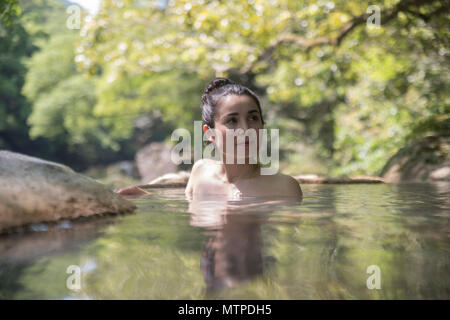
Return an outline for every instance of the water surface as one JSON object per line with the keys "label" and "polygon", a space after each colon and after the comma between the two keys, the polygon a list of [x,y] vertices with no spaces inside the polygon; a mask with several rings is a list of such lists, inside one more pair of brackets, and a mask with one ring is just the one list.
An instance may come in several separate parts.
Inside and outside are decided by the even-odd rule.
{"label": "water surface", "polygon": [[[215,198],[192,202],[186,201],[183,189],[165,189],[153,190],[151,195],[134,200],[139,210],[129,215],[89,219],[72,222],[64,221],[56,225],[36,225],[29,231],[18,234],[0,236],[0,299],[279,299],[450,299],[450,246],[449,240],[450,184],[433,184],[301,185],[305,196],[302,203],[274,203],[251,199],[225,201]],[[80,291],[67,288],[68,269],[70,265],[80,266]],[[380,273],[380,289],[368,289],[367,281],[374,273],[367,273],[368,266],[378,266]]]}

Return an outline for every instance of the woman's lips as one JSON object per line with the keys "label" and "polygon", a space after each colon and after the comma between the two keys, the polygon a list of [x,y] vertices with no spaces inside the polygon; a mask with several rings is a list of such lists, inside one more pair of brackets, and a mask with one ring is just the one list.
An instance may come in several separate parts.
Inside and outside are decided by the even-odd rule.
{"label": "woman's lips", "polygon": [[249,143],[255,144],[257,143],[256,140],[251,140],[250,142],[249,138],[245,138],[245,141],[240,143],[237,143],[237,145],[244,145],[248,146],[251,144]]}

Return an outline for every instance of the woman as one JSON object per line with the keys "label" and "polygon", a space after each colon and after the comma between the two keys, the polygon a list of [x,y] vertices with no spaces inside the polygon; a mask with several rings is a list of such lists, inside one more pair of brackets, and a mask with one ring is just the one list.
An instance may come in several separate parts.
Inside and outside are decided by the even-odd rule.
{"label": "woman", "polygon": [[[233,83],[225,78],[216,78],[205,89],[202,99],[202,114],[203,130],[214,129],[220,139],[211,134],[208,138],[210,142],[215,144],[222,153],[222,162],[209,159],[203,159],[196,162],[193,166],[188,184],[185,191],[188,198],[209,195],[221,195],[233,198],[238,197],[289,197],[302,198],[302,192],[298,182],[290,176],[279,173],[272,175],[262,175],[260,165],[251,163],[249,155],[249,139],[245,139],[245,160],[242,165],[237,162],[237,144],[234,140],[234,153],[227,152],[226,143],[226,129],[241,130],[245,133],[250,129],[256,130],[256,137],[257,150],[259,150],[259,129],[263,129],[264,123],[259,99],[251,90],[241,85]],[[226,161],[230,156],[232,161]]]}
{"label": "woman", "polygon": [[[227,198],[254,197],[267,197],[274,198],[285,197],[298,199],[302,197],[302,191],[297,181],[290,176],[279,173],[272,175],[262,175],[259,163],[253,164],[250,160],[250,142],[247,136],[245,143],[245,155],[243,161],[238,161],[238,146],[233,136],[234,149],[233,153],[227,152],[226,133],[227,129],[239,130],[244,133],[251,129],[256,130],[256,142],[257,150],[259,154],[259,129],[263,129],[264,123],[259,98],[249,89],[241,85],[232,82],[225,78],[215,78],[206,88],[202,97],[202,115],[203,129],[206,134],[210,133],[212,128],[217,135],[208,135],[209,143],[214,143],[222,154],[222,161],[203,159],[196,162],[193,166],[185,192],[189,199],[211,195],[216,196],[222,196]],[[118,191],[118,193],[129,195],[146,194],[147,192],[137,187],[129,187]]]}

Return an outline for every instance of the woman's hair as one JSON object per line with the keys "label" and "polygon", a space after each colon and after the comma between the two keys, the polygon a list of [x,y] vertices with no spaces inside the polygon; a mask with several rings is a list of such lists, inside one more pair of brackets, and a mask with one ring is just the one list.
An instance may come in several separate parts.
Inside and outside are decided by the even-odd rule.
{"label": "woman's hair", "polygon": [[206,124],[209,128],[214,128],[214,118],[216,114],[216,110],[219,102],[222,97],[229,95],[247,95],[253,99],[257,105],[261,116],[262,125],[264,123],[262,115],[261,105],[259,99],[255,93],[246,87],[239,84],[234,83],[230,80],[226,78],[217,78],[212,80],[209,84],[205,89],[202,98],[202,119],[203,125]]}

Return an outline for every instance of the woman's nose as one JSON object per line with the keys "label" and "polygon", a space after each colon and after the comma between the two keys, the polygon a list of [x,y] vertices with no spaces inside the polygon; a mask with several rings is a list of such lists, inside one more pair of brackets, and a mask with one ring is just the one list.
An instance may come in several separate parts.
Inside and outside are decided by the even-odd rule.
{"label": "woman's nose", "polygon": [[243,120],[242,122],[241,120],[240,129],[243,129],[245,134],[247,130],[248,130],[249,126],[246,120]]}

